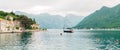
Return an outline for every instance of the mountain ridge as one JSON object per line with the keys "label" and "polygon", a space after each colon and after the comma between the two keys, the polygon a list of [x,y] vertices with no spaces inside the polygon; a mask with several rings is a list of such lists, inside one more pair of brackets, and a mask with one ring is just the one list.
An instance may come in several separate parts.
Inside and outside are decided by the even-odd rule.
{"label": "mountain ridge", "polygon": [[88,28],[86,29],[95,28],[93,29],[102,28],[102,29],[109,28],[120,28],[120,14],[119,16],[120,12],[120,4],[116,6],[111,8],[104,6],[99,10],[98,10],[84,18],[80,23],[75,26],[75,28],[81,28],[79,29]]}
{"label": "mountain ridge", "polygon": [[[33,19],[35,18],[37,23],[39,23],[40,24],[42,28],[55,29],[60,29],[64,27],[64,24],[68,24],[67,28],[68,27],[73,27],[79,23],[81,19],[82,21],[83,17],[71,14],[66,15],[66,17],[64,17],[60,15],[52,15],[48,13],[43,13],[35,15],[36,14],[31,14],[19,11],[14,12],[19,15],[21,15],[22,14],[27,16]],[[67,21],[67,23],[64,23],[64,21]]]}

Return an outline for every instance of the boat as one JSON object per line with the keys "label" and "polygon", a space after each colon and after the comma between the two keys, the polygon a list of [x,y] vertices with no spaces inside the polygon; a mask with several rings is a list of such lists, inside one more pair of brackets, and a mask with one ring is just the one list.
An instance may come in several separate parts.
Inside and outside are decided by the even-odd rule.
{"label": "boat", "polygon": [[73,33],[73,29],[71,28],[67,28],[62,30],[66,33]]}
{"label": "boat", "polygon": [[66,33],[73,33],[73,29],[70,27],[69,26],[67,23],[70,23],[66,21],[68,20],[65,21],[64,19],[64,23],[63,32]]}

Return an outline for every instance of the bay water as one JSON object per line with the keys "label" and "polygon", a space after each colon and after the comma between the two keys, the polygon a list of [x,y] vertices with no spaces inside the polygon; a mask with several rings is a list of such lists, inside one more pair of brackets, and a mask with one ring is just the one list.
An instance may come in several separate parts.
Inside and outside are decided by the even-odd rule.
{"label": "bay water", "polygon": [[[46,31],[33,32],[29,33],[31,32],[27,33],[29,32],[21,33],[0,33],[0,50],[120,50],[120,31],[116,31],[112,30],[113,31],[109,30],[111,31],[106,30],[108,31],[101,30],[103,31],[82,31],[78,30],[73,32],[75,33],[63,33],[63,31],[58,29],[49,29]],[[61,32],[62,34],[62,35],[60,34]]]}

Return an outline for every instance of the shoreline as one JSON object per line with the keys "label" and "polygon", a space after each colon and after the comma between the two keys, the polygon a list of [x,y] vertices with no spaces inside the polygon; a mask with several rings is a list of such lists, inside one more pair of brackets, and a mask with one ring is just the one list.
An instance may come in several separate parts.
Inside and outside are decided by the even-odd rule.
{"label": "shoreline", "polygon": [[120,31],[120,29],[76,29],[74,30],[83,31]]}
{"label": "shoreline", "polygon": [[43,31],[47,31],[45,30],[25,30],[21,31],[6,31],[0,32],[1,33],[18,33],[29,32],[34,32]]}
{"label": "shoreline", "polygon": [[[72,30],[79,31],[120,31],[120,29],[74,29]],[[35,32],[44,31],[48,31],[46,30],[28,30],[18,31],[14,30],[16,31],[6,31],[0,32],[1,33],[17,33],[30,32]],[[61,30],[61,29],[60,28],[60,30]]]}

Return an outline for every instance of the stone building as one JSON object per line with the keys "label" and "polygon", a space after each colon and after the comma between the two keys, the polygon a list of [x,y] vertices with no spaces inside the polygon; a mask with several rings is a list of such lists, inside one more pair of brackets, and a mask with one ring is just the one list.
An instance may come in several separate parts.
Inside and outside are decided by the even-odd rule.
{"label": "stone building", "polygon": [[22,30],[22,27],[20,26],[20,22],[16,20],[14,21],[13,22],[13,17],[8,15],[5,17],[5,19],[0,18],[0,32],[10,32],[17,31],[18,32]]}
{"label": "stone building", "polygon": [[34,29],[39,29],[39,27],[40,29],[39,24],[34,24],[30,26]]}

